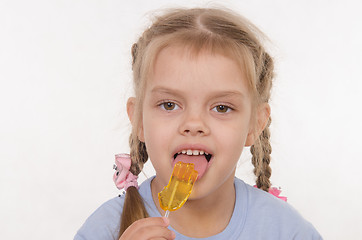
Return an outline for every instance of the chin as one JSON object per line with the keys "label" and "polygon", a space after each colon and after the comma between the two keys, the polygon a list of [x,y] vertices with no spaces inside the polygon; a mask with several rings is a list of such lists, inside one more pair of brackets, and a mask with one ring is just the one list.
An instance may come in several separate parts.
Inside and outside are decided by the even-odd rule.
{"label": "chin", "polygon": [[207,190],[201,187],[203,186],[194,186],[194,187],[188,199],[191,200],[198,200],[208,196],[208,193],[204,191]]}

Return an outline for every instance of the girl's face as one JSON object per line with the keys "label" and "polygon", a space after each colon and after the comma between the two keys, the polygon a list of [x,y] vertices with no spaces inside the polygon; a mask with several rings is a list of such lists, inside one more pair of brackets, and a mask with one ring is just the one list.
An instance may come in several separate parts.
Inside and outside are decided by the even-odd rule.
{"label": "girl's face", "polygon": [[[153,181],[153,186],[158,192],[167,185],[175,163],[179,161],[194,163],[196,169],[199,173],[199,178],[196,182],[190,199],[196,199],[204,197],[224,187],[226,183],[233,183],[235,168],[244,146],[252,144],[253,139],[252,110],[251,96],[249,92],[244,74],[235,61],[222,55],[214,54],[204,51],[197,56],[192,56],[189,51],[184,48],[173,46],[164,49],[159,53],[155,62],[153,78],[148,80],[144,98],[142,123],[139,135],[140,140],[145,142],[150,159],[156,171],[156,177]],[[181,153],[186,151],[186,155]]]}

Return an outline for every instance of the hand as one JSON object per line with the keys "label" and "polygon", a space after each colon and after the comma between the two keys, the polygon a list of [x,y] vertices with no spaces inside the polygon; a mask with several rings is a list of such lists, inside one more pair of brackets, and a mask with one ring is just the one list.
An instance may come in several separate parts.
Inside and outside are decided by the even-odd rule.
{"label": "hand", "polygon": [[136,240],[150,240],[163,239],[170,240],[175,239],[175,233],[167,228],[169,224],[169,219],[164,217],[153,217],[149,218],[140,219],[132,224],[126,229],[122,235],[119,240],[129,240],[127,239]]}

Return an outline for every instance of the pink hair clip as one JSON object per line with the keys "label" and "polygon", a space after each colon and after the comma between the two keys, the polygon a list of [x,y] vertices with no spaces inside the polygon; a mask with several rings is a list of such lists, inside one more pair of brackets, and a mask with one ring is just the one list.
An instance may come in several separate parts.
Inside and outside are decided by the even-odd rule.
{"label": "pink hair clip", "polygon": [[114,182],[118,189],[124,189],[125,191],[129,188],[128,187],[132,186],[138,189],[138,181],[137,183],[138,176],[134,175],[129,171],[131,164],[131,159],[129,154],[116,154],[115,157],[115,163],[113,167],[116,171],[113,176],[113,178]]}
{"label": "pink hair clip", "polygon": [[[281,189],[276,187],[270,187],[269,189],[269,193],[282,200],[286,202],[287,202],[287,197],[283,196],[279,196],[281,192]],[[257,186],[255,185],[253,186],[257,188]]]}

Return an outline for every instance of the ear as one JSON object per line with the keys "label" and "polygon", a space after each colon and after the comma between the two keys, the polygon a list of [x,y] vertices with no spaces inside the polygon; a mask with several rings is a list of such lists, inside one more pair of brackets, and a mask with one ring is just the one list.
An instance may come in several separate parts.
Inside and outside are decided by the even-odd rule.
{"label": "ear", "polygon": [[[132,127],[135,127],[134,118],[136,101],[135,97],[130,97],[127,102],[127,113],[130,121],[132,125]],[[144,142],[144,136],[143,125],[141,120],[139,120],[140,122],[140,126],[138,127],[139,129],[137,134],[138,138],[140,141]]]}
{"label": "ear", "polygon": [[263,103],[258,106],[258,107],[256,115],[256,120],[253,127],[251,127],[246,140],[245,146],[252,146],[256,140],[265,128],[268,123],[269,118],[271,113],[270,105],[267,103]]}

